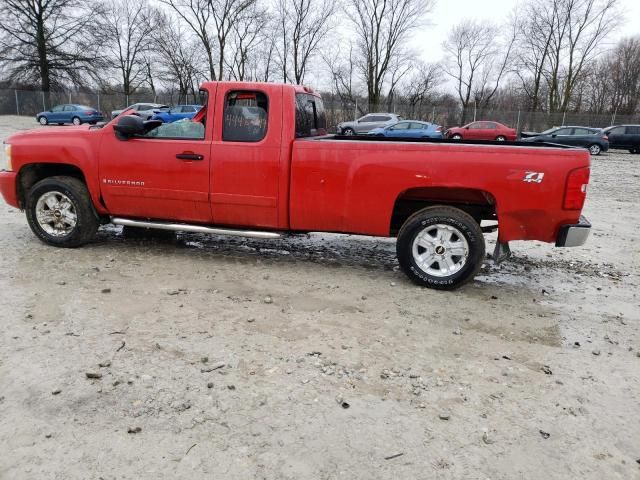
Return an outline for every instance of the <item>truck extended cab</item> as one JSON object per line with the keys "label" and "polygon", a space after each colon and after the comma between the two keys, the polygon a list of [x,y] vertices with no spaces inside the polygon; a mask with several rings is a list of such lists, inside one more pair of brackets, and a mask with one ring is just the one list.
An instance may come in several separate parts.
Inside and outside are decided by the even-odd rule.
{"label": "truck extended cab", "polygon": [[590,156],[587,150],[548,145],[495,142],[435,140],[399,141],[394,139],[328,135],[321,97],[309,88],[283,84],[236,82],[207,82],[202,85],[203,107],[193,119],[167,124],[144,120],[127,110],[106,125],[42,128],[14,134],[5,141],[9,167],[0,172],[0,191],[8,204],[26,211],[27,220],[35,235],[50,246],[76,247],[90,241],[101,223],[110,223],[134,227],[234,235],[273,239],[290,232],[316,231],[397,237],[397,255],[401,268],[417,284],[440,289],[454,289],[475,276],[485,258],[484,232],[499,230],[494,260],[501,260],[509,255],[509,240],[537,240],[567,247],[584,244],[591,225],[581,216],[589,175]]}

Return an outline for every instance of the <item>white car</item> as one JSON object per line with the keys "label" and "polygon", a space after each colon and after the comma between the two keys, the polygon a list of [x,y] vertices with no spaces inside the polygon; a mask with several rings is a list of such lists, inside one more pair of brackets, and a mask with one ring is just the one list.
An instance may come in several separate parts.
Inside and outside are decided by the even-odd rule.
{"label": "white car", "polygon": [[383,128],[395,124],[402,120],[402,117],[392,113],[371,113],[351,122],[343,122],[337,125],[337,130],[339,134],[348,136],[358,134],[366,134],[370,131],[377,128]]}
{"label": "white car", "polygon": [[131,108],[144,120],[149,120],[154,114],[158,113],[164,109],[169,109],[169,106],[161,104],[151,103],[136,103],[124,109],[117,110],[111,111],[111,118],[113,119],[125,110]]}

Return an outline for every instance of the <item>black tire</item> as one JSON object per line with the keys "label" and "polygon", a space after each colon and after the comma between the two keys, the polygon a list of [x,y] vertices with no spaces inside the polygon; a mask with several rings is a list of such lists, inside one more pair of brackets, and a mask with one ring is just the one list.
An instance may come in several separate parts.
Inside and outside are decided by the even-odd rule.
{"label": "black tire", "polygon": [[342,135],[353,136],[355,133],[353,129],[349,127],[342,129]]}
{"label": "black tire", "polygon": [[44,126],[49,124],[47,117],[43,116],[41,116],[37,119],[41,126],[42,125]]}
{"label": "black tire", "polygon": [[451,136],[451,139],[456,140],[462,140],[462,135],[458,134],[455,134]]}
{"label": "black tire", "polygon": [[495,140],[498,141],[502,142],[506,141],[506,137],[502,135],[498,135],[500,136],[497,136]]}
{"label": "black tire", "polygon": [[[93,239],[99,226],[99,219],[93,207],[90,196],[85,184],[80,180],[72,177],[60,176],[52,176],[38,182],[29,190],[26,200],[26,212],[27,220],[31,229],[40,240],[49,245],[66,248],[75,248],[87,243]],[[56,236],[45,231],[36,218],[36,206],[39,199],[48,192],[59,192],[70,200],[77,218],[75,225],[68,234]]]}
{"label": "black tire", "polygon": [[76,116],[72,118],[72,124],[77,126],[82,125],[82,120],[78,117]]}
{"label": "black tire", "polygon": [[[485,258],[485,243],[482,231],[479,224],[467,213],[457,208],[446,206],[434,206],[422,209],[408,218],[398,233],[396,248],[398,261],[402,270],[416,284],[434,289],[445,290],[453,290],[473,279],[480,269]],[[467,258],[459,270],[448,276],[437,276],[428,273],[417,264],[413,253],[414,241],[418,235],[427,229],[436,227],[436,225],[450,226],[463,236],[468,248]],[[431,266],[437,263],[440,269],[440,265],[435,259]]]}

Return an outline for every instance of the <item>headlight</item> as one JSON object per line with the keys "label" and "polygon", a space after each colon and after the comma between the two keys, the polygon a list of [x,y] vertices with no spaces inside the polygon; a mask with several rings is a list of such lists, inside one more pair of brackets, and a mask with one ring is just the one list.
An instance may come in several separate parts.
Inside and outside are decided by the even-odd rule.
{"label": "headlight", "polygon": [[4,145],[5,167],[6,170],[10,171],[12,170],[11,153],[11,145],[6,143]]}

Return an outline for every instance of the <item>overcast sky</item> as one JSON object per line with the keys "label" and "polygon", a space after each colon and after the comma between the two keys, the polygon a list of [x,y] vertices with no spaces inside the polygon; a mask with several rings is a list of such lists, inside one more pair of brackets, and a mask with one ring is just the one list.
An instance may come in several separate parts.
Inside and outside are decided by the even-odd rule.
{"label": "overcast sky", "polygon": [[[436,6],[428,17],[431,23],[425,27],[424,31],[419,34],[424,40],[425,49],[439,48],[453,26],[464,19],[485,19],[494,23],[501,23],[507,20],[510,13],[518,2],[514,0],[436,0]],[[626,21],[620,29],[612,35],[611,39],[616,40],[622,36],[640,35],[640,0],[618,0],[620,8]],[[433,56],[425,52],[421,56],[424,61],[437,61],[442,56],[438,54]]]}

